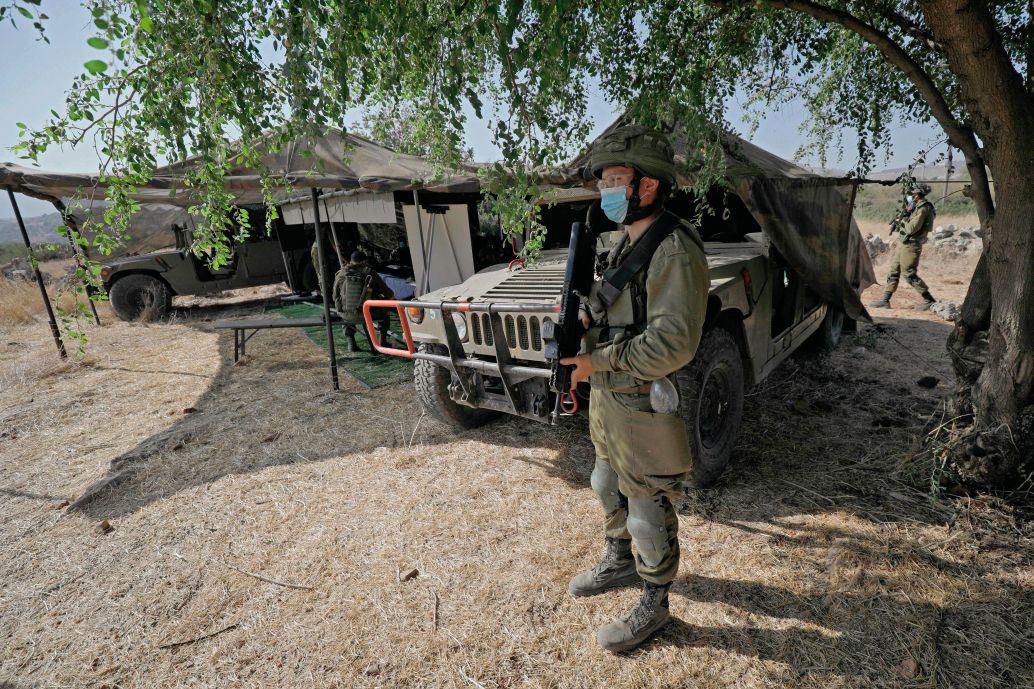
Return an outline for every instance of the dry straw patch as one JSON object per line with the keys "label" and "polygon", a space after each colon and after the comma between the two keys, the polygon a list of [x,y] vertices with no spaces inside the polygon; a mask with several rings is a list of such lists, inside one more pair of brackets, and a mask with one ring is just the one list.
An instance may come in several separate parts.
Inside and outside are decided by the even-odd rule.
{"label": "dry straw patch", "polygon": [[[592,562],[601,544],[599,509],[587,483],[593,455],[583,422],[556,429],[510,418],[460,435],[422,419],[407,385],[369,390],[347,380],[341,393],[330,393],[323,356],[300,332],[262,332],[249,345],[249,357],[233,367],[228,335],[216,335],[206,320],[230,314],[225,307],[196,306],[167,324],[113,325],[93,330],[90,360],[42,375],[11,375],[5,349],[0,474],[0,640],[0,679],[15,686],[548,687],[1014,687],[1034,684],[1030,623],[1034,611],[1029,522],[986,499],[939,504],[893,478],[892,469],[943,394],[914,388],[923,366],[904,358],[889,334],[917,348],[942,339],[943,324],[899,318],[849,341],[834,357],[793,361],[751,396],[738,466],[714,490],[694,492],[680,508],[683,567],[671,593],[675,622],[645,649],[622,658],[598,650],[592,630],[634,603],[634,590],[575,600],[565,593],[568,577]],[[51,357],[44,334],[22,329],[15,338],[26,345],[17,364],[43,370]],[[117,484],[95,492],[99,481],[115,476]],[[52,505],[85,497],[72,510]]]}
{"label": "dry straw patch", "polygon": [[30,323],[34,320],[34,314],[43,309],[39,294],[36,284],[20,280],[9,280],[5,278],[0,278],[0,325],[7,327],[15,325]]}

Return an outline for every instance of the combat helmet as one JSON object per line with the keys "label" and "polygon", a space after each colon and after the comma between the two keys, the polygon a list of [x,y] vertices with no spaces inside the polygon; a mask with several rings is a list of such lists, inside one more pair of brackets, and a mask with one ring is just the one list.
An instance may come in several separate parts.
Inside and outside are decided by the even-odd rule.
{"label": "combat helmet", "polygon": [[667,136],[660,131],[637,125],[627,125],[618,128],[600,138],[594,146],[590,156],[589,171],[594,178],[599,179],[604,168],[610,166],[622,166],[634,169],[642,176],[654,178],[666,183],[671,187],[676,186],[676,170],[674,162],[674,150]]}
{"label": "combat helmet", "polygon": [[931,193],[931,188],[928,184],[924,183],[913,183],[910,192],[912,194],[919,194],[924,197],[925,197]]}

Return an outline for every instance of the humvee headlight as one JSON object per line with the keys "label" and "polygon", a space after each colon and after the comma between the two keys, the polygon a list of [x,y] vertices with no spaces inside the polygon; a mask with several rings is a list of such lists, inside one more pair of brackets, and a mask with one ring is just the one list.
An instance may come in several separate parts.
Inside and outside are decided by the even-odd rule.
{"label": "humvee headlight", "polygon": [[458,336],[461,342],[467,341],[468,334],[467,325],[464,316],[457,312],[452,312],[452,318],[456,327]]}
{"label": "humvee headlight", "polygon": [[422,321],[424,317],[424,309],[417,307],[408,307],[406,311],[410,321],[415,324],[419,325]]}

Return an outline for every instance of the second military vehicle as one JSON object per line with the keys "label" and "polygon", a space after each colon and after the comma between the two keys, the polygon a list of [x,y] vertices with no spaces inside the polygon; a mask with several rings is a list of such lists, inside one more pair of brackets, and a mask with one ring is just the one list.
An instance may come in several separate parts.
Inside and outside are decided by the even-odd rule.
{"label": "second military vehicle", "polygon": [[[209,295],[228,290],[287,282],[293,290],[300,292],[315,289],[317,283],[309,252],[313,239],[312,232],[283,232],[283,226],[277,221],[270,236],[262,229],[253,229],[246,240],[232,243],[230,263],[214,270],[205,259],[190,251],[191,233],[188,228],[174,226],[175,247],[108,260],[101,268],[101,277],[114,311],[119,318],[130,321],[146,316],[160,319],[170,308],[174,295]],[[264,228],[263,211],[261,207],[250,209],[255,228]]]}

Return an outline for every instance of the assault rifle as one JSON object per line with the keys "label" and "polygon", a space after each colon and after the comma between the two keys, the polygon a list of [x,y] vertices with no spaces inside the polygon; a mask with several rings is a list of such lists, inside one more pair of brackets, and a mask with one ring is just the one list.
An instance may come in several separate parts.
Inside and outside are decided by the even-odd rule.
{"label": "assault rifle", "polygon": [[561,302],[557,322],[545,321],[542,327],[545,359],[553,366],[549,384],[551,390],[557,394],[550,421],[555,424],[560,415],[577,413],[578,405],[571,384],[571,366],[558,364],[561,358],[578,355],[583,330],[579,317],[579,305],[589,294],[594,280],[595,264],[595,252],[591,235],[584,223],[575,222],[572,226]]}

